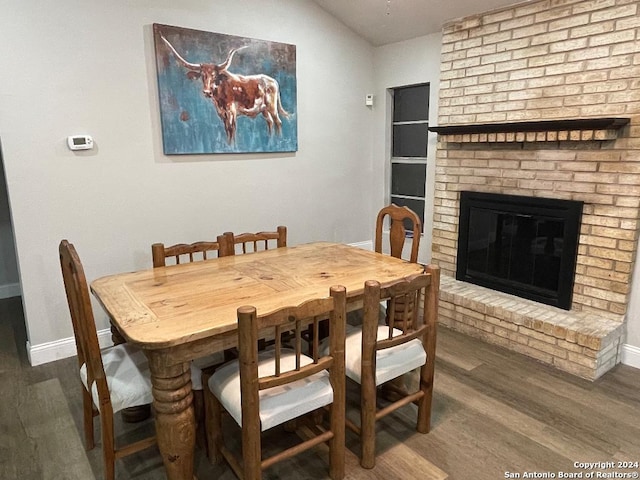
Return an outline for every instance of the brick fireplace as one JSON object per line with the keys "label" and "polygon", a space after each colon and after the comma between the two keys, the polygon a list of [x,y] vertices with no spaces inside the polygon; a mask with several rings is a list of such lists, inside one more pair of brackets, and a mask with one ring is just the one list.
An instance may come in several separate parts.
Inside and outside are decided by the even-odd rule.
{"label": "brick fireplace", "polygon": [[[432,260],[443,268],[440,320],[447,326],[535,358],[563,370],[590,379],[596,379],[619,362],[625,332],[624,317],[626,312],[639,227],[640,195],[640,2],[625,0],[548,0],[518,4],[512,7],[454,21],[444,26],[441,66],[436,177]],[[568,311],[455,280],[460,192],[464,190],[584,202],[571,307]]]}

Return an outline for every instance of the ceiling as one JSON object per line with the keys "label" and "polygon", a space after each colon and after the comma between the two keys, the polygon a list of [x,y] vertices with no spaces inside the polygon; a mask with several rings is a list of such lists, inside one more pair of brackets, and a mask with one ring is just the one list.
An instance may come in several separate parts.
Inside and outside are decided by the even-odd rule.
{"label": "ceiling", "polygon": [[318,5],[375,46],[385,45],[441,31],[443,24],[450,20],[488,11],[498,8],[523,2],[523,0],[367,0],[312,0]]}

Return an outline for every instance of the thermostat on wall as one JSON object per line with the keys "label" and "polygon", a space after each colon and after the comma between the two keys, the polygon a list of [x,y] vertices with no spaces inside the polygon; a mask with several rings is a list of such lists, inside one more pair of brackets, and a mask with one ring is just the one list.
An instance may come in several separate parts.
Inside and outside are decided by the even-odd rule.
{"label": "thermostat on wall", "polygon": [[91,136],[87,135],[77,135],[73,136],[69,136],[67,139],[67,143],[70,150],[87,150],[93,148],[93,140]]}

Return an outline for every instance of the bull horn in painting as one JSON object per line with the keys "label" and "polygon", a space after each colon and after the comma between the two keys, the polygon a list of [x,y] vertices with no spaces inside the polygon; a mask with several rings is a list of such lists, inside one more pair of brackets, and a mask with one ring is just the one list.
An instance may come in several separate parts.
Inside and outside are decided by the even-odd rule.
{"label": "bull horn in painting", "polygon": [[161,35],[161,38],[173,53],[180,63],[185,67],[191,70],[201,71],[202,64],[192,63],[188,62],[182,57],[165,37]]}
{"label": "bull horn in painting", "polygon": [[234,49],[230,51],[227,58],[223,63],[219,65],[220,70],[227,70],[227,69],[231,62],[235,53],[245,48],[247,48],[247,45]]}

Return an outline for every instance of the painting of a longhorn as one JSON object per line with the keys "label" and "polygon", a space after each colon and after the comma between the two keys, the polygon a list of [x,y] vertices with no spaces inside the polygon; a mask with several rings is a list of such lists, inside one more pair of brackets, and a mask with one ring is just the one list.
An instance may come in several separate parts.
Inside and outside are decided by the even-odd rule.
{"label": "painting of a longhorn", "polygon": [[164,154],[246,153],[251,152],[291,152],[297,150],[296,49],[294,45],[194,30],[167,25],[153,24]]}

